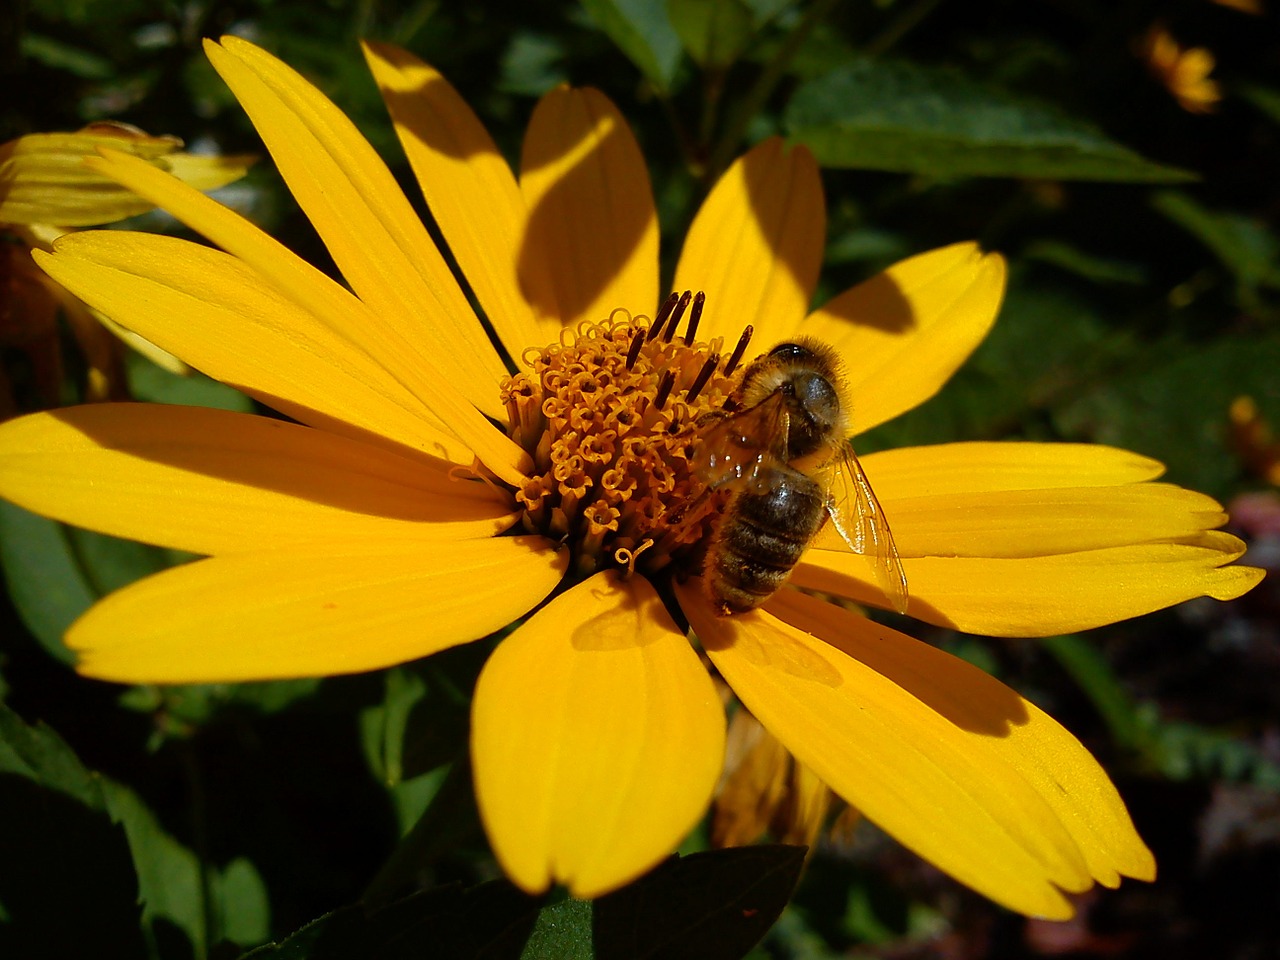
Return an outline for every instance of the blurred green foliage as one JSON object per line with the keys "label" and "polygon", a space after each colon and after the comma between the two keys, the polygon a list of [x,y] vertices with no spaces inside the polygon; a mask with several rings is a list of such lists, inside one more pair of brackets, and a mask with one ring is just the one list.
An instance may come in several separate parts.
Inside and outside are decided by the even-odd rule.
{"label": "blurred green foliage", "polygon": [[[820,300],[910,253],[973,237],[1010,258],[1010,290],[996,331],[938,398],[861,440],[860,449],[961,439],[1021,437],[1115,443],[1166,462],[1170,479],[1226,499],[1266,485],[1231,443],[1227,407],[1244,394],[1280,426],[1280,32],[1273,9],[1254,16],[1203,0],[1099,3],[909,0],[591,0],[546,4],[236,0],[21,0],[0,9],[0,140],[111,118],[180,137],[194,150],[262,152],[254,131],[202,54],[200,39],[232,31],[265,46],[305,73],[347,112],[407,185],[411,178],[355,41],[364,36],[402,44],[440,68],[478,112],[513,162],[535,98],[562,81],[602,87],[631,121],[651,166],[669,277],[684,229],[710,183],[752,141],[777,132],[808,145],[823,163],[830,227]],[[449,956],[522,957],[743,956],[787,903],[801,864],[786,847],[688,856],[595,906],[565,900],[531,901],[498,880],[477,822],[466,761],[467,705],[486,642],[373,676],[283,683],[123,689],[74,677],[61,634],[103,593],[186,558],[61,526],[0,504],[0,556],[8,588],[0,669],[0,947],[5,956],[237,957]],[[1280,951],[1274,867],[1280,859],[1279,763],[1277,593],[1267,585],[1229,610],[1195,605],[1081,637],[1017,646],[937,632],[930,639],[976,661],[1048,707],[1109,763],[1164,866],[1157,897],[1121,890],[1087,921],[1126,939],[1135,956],[1266,956]],[[751,957],[924,956],[944,941],[954,956],[1042,956],[1035,926],[976,899],[864,827],[855,844],[827,842],[815,853],[788,909]],[[1209,114],[1187,114],[1136,54],[1138,40],[1156,22],[1215,54],[1223,101]],[[313,262],[331,268],[323,247],[266,160],[219,195]],[[137,399],[249,409],[246,398],[200,377],[176,377],[133,357],[129,384]],[[1251,912],[1225,921],[1201,905],[1211,882]],[[1276,531],[1243,525],[1265,564],[1280,565]],[[134,225],[180,233],[172,219],[151,213]],[[1067,946],[1086,956],[1098,946],[1081,927]],[[1207,821],[1228,823],[1218,842],[1196,829]]]}

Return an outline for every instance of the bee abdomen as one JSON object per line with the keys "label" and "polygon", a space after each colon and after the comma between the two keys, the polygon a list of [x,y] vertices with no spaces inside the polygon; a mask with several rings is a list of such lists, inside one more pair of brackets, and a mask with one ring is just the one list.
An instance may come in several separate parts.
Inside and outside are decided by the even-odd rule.
{"label": "bee abdomen", "polygon": [[732,500],[710,551],[705,577],[713,599],[725,613],[743,612],[759,606],[783,585],[802,554],[825,520],[825,500],[821,489],[811,478],[790,469],[777,472],[763,493],[741,493]]}

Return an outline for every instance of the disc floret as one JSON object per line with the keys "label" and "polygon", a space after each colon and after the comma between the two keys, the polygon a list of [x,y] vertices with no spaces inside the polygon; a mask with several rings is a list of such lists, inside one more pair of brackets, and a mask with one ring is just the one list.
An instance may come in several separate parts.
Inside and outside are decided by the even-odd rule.
{"label": "disc floret", "polygon": [[[704,299],[686,294],[666,300],[654,321],[617,309],[607,319],[562,332],[559,343],[527,350],[522,358],[528,369],[503,381],[502,396],[507,408],[510,436],[529,452],[535,464],[529,480],[516,492],[525,530],[560,540],[571,547],[576,575],[583,577],[614,564],[651,573],[689,554],[707,535],[715,511],[701,510],[692,518],[687,508],[701,498],[706,486],[691,466],[699,417],[722,409],[738,384],[739,362],[751,331],[746,331],[732,357],[722,358],[722,338],[706,342],[694,340]],[[691,302],[689,329],[678,337],[675,330]]]}

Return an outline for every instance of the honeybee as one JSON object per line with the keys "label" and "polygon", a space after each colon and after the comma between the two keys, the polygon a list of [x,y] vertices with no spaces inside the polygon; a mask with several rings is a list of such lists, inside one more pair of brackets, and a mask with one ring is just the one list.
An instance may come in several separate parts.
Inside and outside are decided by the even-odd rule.
{"label": "honeybee", "polygon": [[781,343],[746,367],[741,383],[722,409],[699,418],[692,469],[707,485],[707,494],[728,489],[729,496],[706,551],[703,574],[713,602],[723,616],[759,607],[785,583],[797,561],[829,519],[850,551],[871,557],[878,583],[895,610],[906,612],[908,583],[885,515],[857,458],[846,440],[848,419],[840,398],[837,357],[832,349],[814,340]]}

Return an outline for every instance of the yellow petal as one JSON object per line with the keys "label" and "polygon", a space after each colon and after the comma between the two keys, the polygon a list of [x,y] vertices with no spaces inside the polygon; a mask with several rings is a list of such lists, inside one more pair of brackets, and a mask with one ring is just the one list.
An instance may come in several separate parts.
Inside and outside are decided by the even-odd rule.
{"label": "yellow petal", "polygon": [[712,828],[712,844],[716,847],[745,846],[763,837],[784,798],[788,785],[790,756],[780,742],[763,728],[746,709],[738,709],[729,724],[725,774],[716,795]]}
{"label": "yellow petal", "polygon": [[[1190,537],[1225,524],[1227,516],[1214,499],[1164,482],[1121,485],[951,494],[939,493],[906,499],[879,499],[891,526],[899,553],[904,557],[1030,557]],[[813,545],[822,549],[843,549],[837,535],[824,529]]]}
{"label": "yellow petal", "polygon": [[106,404],[71,408],[19,418],[0,425],[0,494],[28,509],[73,524],[116,535],[198,553],[240,553],[342,538],[425,541],[488,537],[508,528],[516,518],[509,501],[481,482],[452,479],[444,470],[361,442],[273,419],[203,408],[142,404]]}
{"label": "yellow petal", "polygon": [[[741,700],[798,760],[892,836],[957,879],[1007,907],[1032,915],[1064,919],[1073,911],[1059,890],[1080,891],[1091,885],[1088,867],[1072,836],[1041,789],[987,743],[987,738],[1008,737],[1013,726],[1028,723],[1028,714],[1012,691],[991,706],[982,726],[969,726],[944,704],[935,706],[873,667],[762,610],[731,617],[715,616],[695,581],[677,589],[681,604],[710,658]],[[860,629],[850,614],[838,634]],[[837,635],[823,621],[823,636]]]}
{"label": "yellow petal", "polygon": [[1121,875],[1148,880],[1155,878],[1154,859],[1135,831],[1125,806],[1103,769],[1074,736],[1037,707],[979,669],[932,646],[795,591],[783,591],[770,602],[768,611],[792,626],[823,639],[916,698],[922,708],[942,716],[957,729],[964,749],[983,755],[982,766],[990,768],[990,779],[1022,779],[1046,802],[1079,849],[1094,880],[1115,887]]}
{"label": "yellow petal", "polygon": [[567,556],[538,537],[521,537],[445,543],[389,543],[360,541],[202,560],[150,577],[105,598],[71,626],[65,641],[79,656],[77,670],[97,678],[136,683],[222,682],[362,672],[408,661],[493,633],[535,606],[560,581]]}
{"label": "yellow petal", "polygon": [[786,805],[775,820],[774,831],[780,842],[808,846],[811,854],[824,826],[832,801],[832,794],[828,786],[806,765],[797,761],[792,764],[790,783]]}
{"label": "yellow petal", "polygon": [[658,301],[658,226],[647,170],[639,148],[624,119],[613,104],[597,90],[560,87],[543,96],[532,116],[523,143],[520,184],[528,217],[518,256],[518,273],[526,298],[539,313],[572,328],[582,320],[600,321],[618,307],[652,316]]}
{"label": "yellow petal", "polygon": [[473,703],[472,749],[478,803],[494,851],[511,880],[528,892],[539,892],[553,882],[565,883],[576,897],[593,897],[623,885],[668,856],[705,811],[723,761],[725,740],[723,709],[708,675],[652,588],[640,576],[624,581],[608,572],[594,577],[554,600],[499,645],[480,676]]}
{"label": "yellow petal", "polygon": [[[929,557],[903,560],[910,589],[909,615],[928,622],[968,632],[997,636],[1046,636],[1092,628],[1158,610],[1202,595],[1225,601],[1240,596],[1263,579],[1263,570],[1229,564],[1243,553],[1244,545],[1232,535],[1214,531],[1177,541],[1112,547],[1057,555],[1016,558]],[[885,601],[864,558],[846,553],[811,549],[793,571],[792,583],[884,607]]]}
{"label": "yellow petal", "polygon": [[525,202],[512,171],[473,111],[438,71],[397,46],[364,41],[365,55],[428,205],[450,249],[510,357],[518,360],[524,349],[557,341],[559,322],[539,322],[520,289],[516,268],[525,226]]}
{"label": "yellow petal", "polygon": [[860,459],[880,500],[893,500],[927,496],[1019,490],[1047,490],[1062,487],[1108,486],[1152,480],[1165,472],[1161,463],[1123,449],[1094,444],[1015,442],[964,442],[894,449],[866,455]]}
{"label": "yellow petal", "polygon": [[282,297],[242,262],[222,252],[174,238],[120,231],[74,233],[59,240],[54,254],[34,253],[43,269],[91,306],[212,377],[248,393],[269,406],[311,425],[358,437],[384,437],[407,448],[455,462],[471,463],[472,451],[431,424],[429,411],[385,370],[349,342],[327,330],[295,304]]}
{"label": "yellow petal", "polygon": [[393,370],[420,363],[440,369],[477,408],[496,419],[504,414],[496,389],[505,369],[440,254],[386,166],[350,121],[312,85],[276,58],[244,40],[227,35],[220,46],[206,40],[205,51],[256,126],[286,183],[325,243],[340,270],[359,298],[400,333],[398,345],[403,352]]}
{"label": "yellow petal", "polygon": [[984,339],[995,319],[1003,294],[1006,272],[1005,260],[996,254],[983,255],[975,243],[960,243],[909,258],[829,301],[801,324],[801,332],[835,346],[843,360],[845,384],[852,401],[852,434],[858,434],[916,406],[933,396]]}
{"label": "yellow petal", "polygon": [[808,308],[817,279],[825,236],[825,206],[817,165],[805,147],[786,148],[780,139],[771,137],[737,160],[715,185],[692,223],[676,271],[675,290],[706,291],[707,305],[698,336],[706,338],[723,337],[730,351],[748,323],[755,328],[749,355],[763,353],[778,342],[794,336]]}
{"label": "yellow petal", "polygon": [[242,177],[257,159],[250,155],[199,155],[183,153],[174,153],[166,156],[161,166],[165,168],[174,176],[195,189],[202,191],[214,190]]}
{"label": "yellow petal", "polygon": [[[403,334],[390,319],[379,315],[337,283],[311,266],[239,215],[177,181],[128,156],[104,150],[104,156],[87,162],[150,200],[243,261],[259,275],[260,281],[303,309],[290,318],[299,336],[316,341],[336,361],[353,351],[366,355],[358,360],[363,368],[375,367],[375,378],[397,384],[386,388],[393,393],[405,390],[418,400],[410,405],[430,423],[457,438],[501,478],[518,486],[529,464],[527,456],[464,398],[434,364],[420,357],[406,359],[406,351],[401,345]],[[456,441],[442,441],[457,449]]]}
{"label": "yellow petal", "polygon": [[87,402],[120,401],[131,399],[122,356],[122,346],[111,327],[100,322],[100,316],[41,271],[32,260],[24,256],[25,266],[22,271],[34,274],[59,305],[62,317],[75,340],[87,368],[83,399]]}
{"label": "yellow petal", "polygon": [[125,124],[97,123],[75,133],[46,133],[25,135],[0,147],[0,222],[15,224],[56,224],[67,228],[113,222],[152,209],[150,203],[86,167],[82,161],[105,145],[126,151],[149,163],[175,168],[189,175],[200,189],[214,189],[241,177],[253,159],[246,157],[198,157],[176,153],[182,142],[175,137],[153,137]]}

